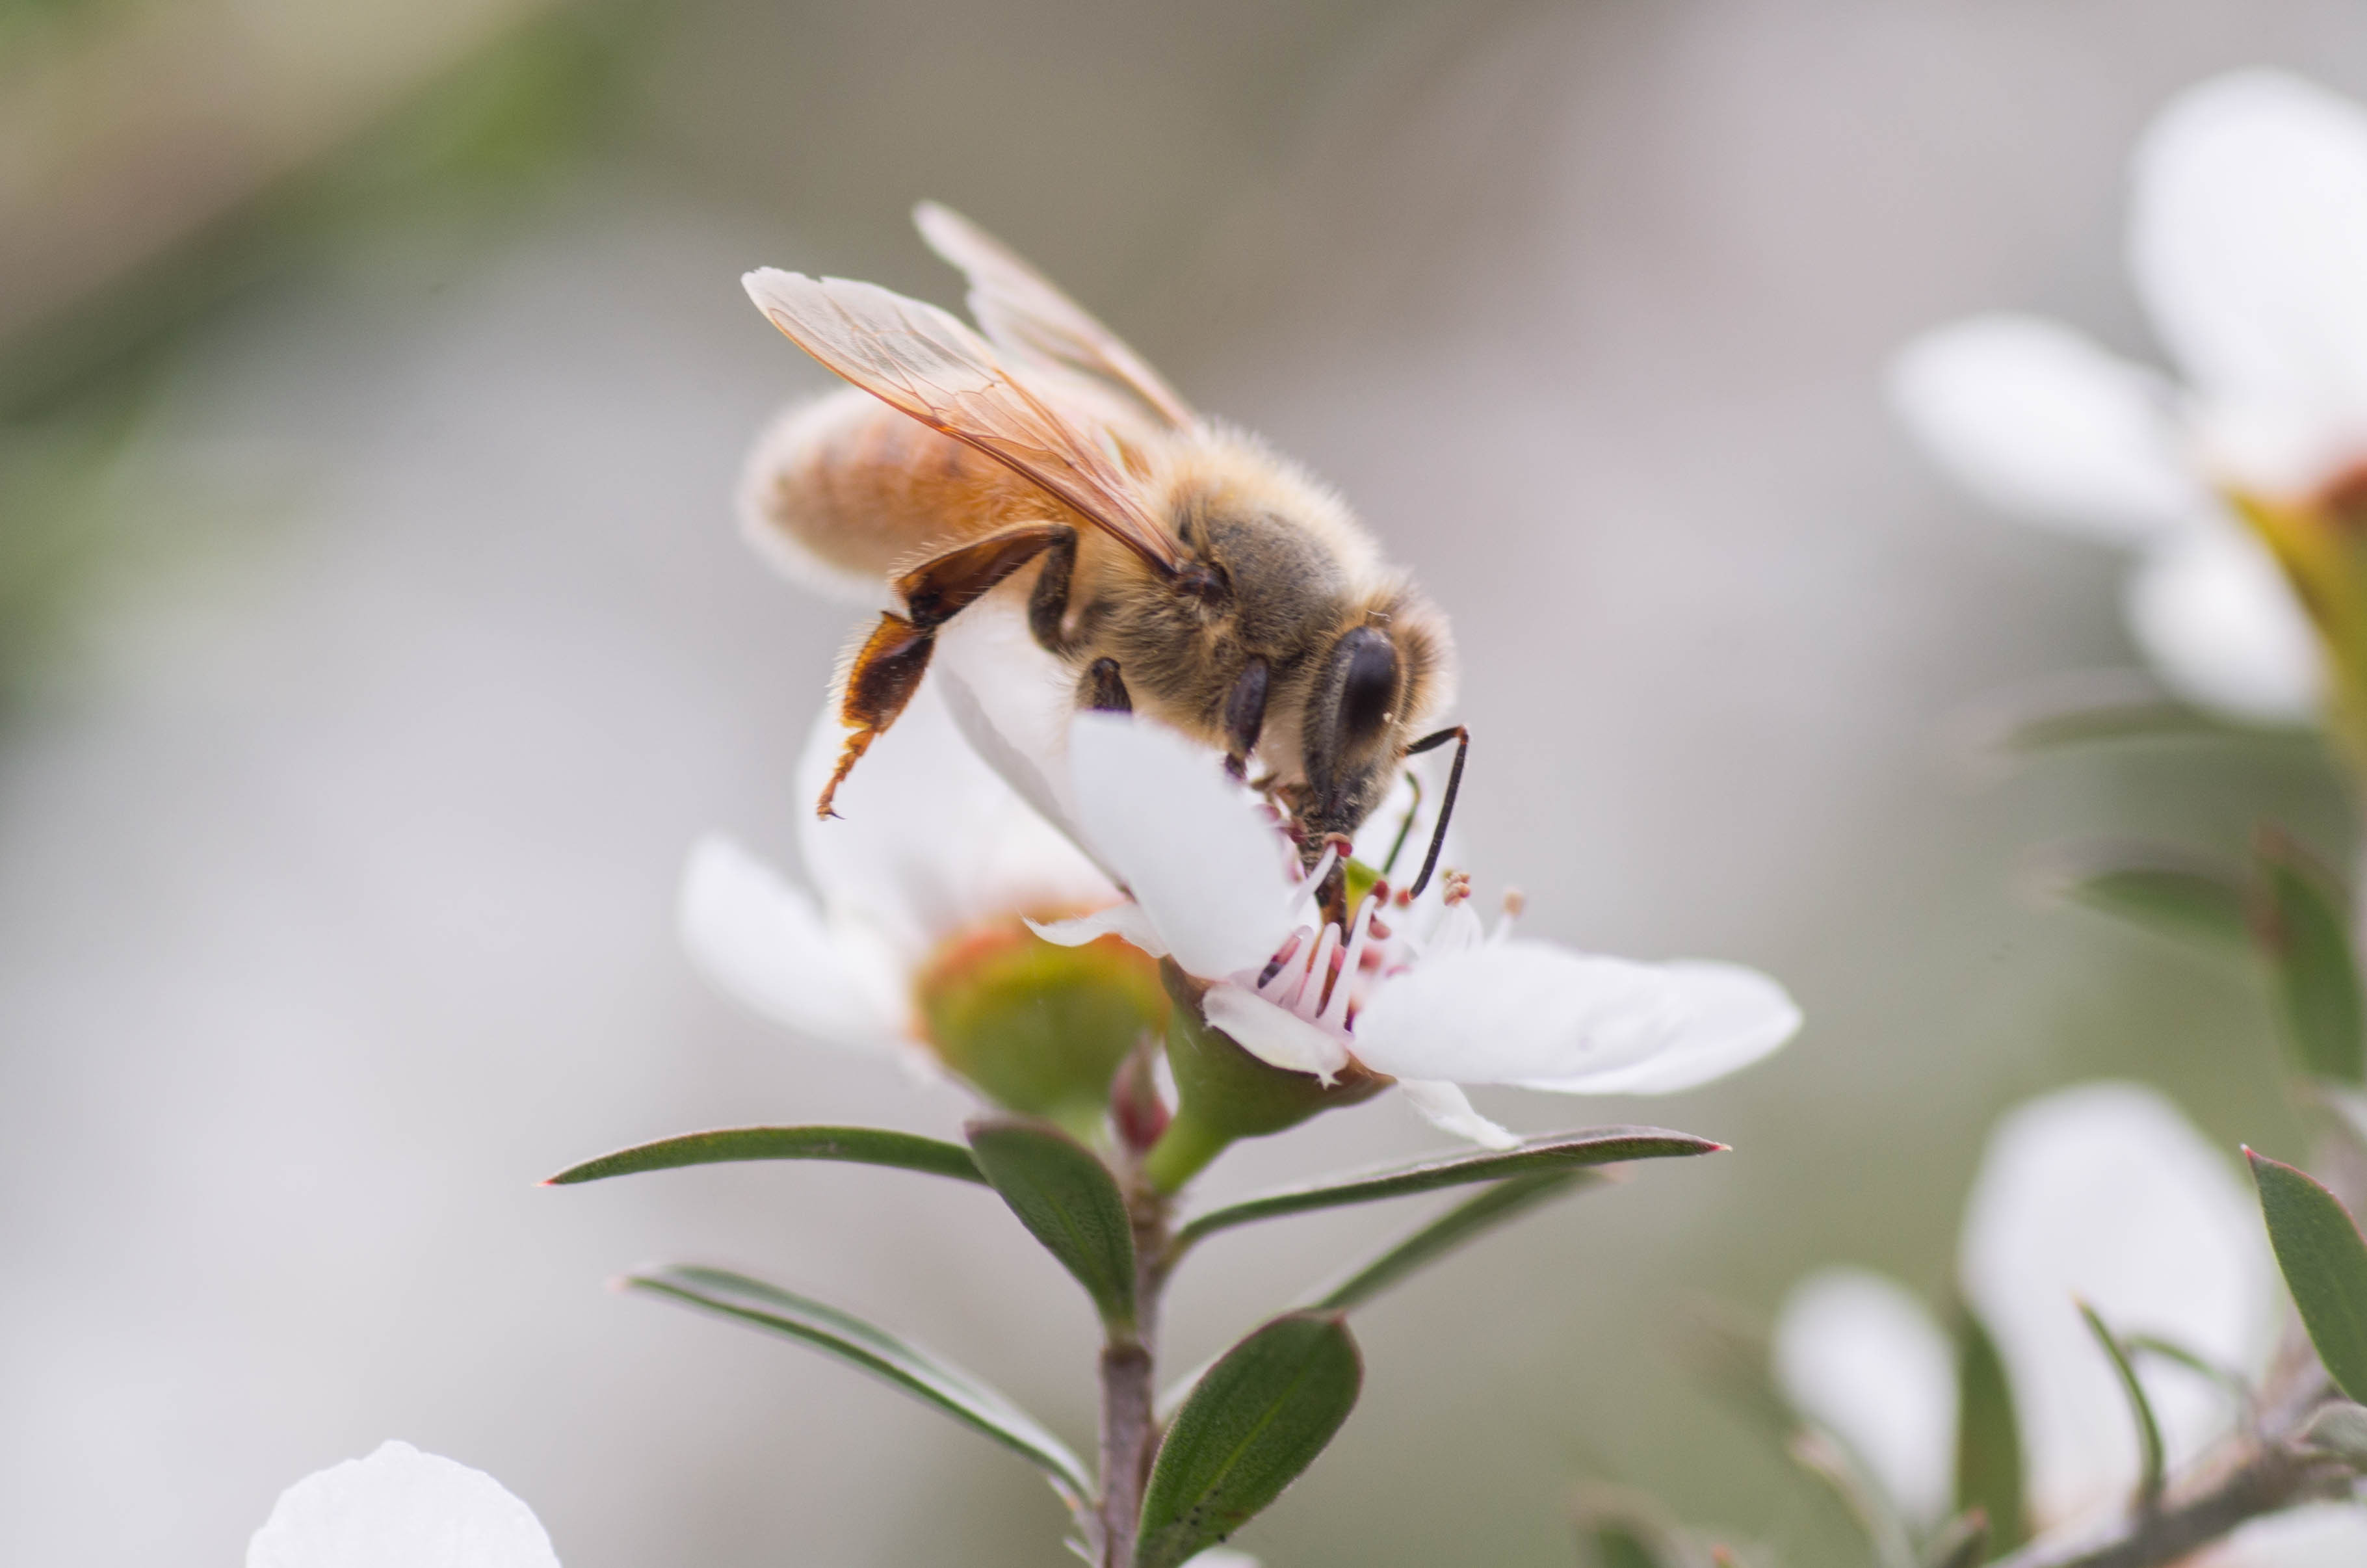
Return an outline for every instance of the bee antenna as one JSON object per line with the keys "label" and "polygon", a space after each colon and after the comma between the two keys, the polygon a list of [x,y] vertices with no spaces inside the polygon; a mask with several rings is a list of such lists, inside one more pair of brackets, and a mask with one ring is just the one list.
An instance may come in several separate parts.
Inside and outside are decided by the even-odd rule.
{"label": "bee antenna", "polygon": [[1444,840],[1455,806],[1469,744],[1468,729],[1459,725],[1438,731],[1408,745],[1406,755],[1410,756],[1432,751],[1451,739],[1456,742],[1455,753],[1422,868],[1409,890],[1408,898],[1418,898],[1427,886],[1435,869],[1443,848]]}

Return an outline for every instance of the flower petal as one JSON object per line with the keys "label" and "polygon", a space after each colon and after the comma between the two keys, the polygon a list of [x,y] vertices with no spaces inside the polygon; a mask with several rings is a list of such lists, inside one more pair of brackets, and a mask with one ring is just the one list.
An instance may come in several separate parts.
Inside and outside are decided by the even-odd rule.
{"label": "flower petal", "polygon": [[2180,95],[2155,119],[2134,156],[2129,265],[2157,330],[2201,394],[2207,426],[2215,413],[2231,413],[2247,430],[2244,451],[2220,454],[2243,466],[2236,478],[2281,492],[2313,485],[2333,466],[2367,454],[2367,109],[2302,78],[2276,71],[2247,70],[2213,78]]}
{"label": "flower petal", "polygon": [[2318,641],[2280,567],[2256,538],[2229,526],[2213,525],[2192,529],[2149,551],[2126,589],[2124,610],[2132,633],[2166,683],[2189,700],[2244,722],[2283,725],[2308,724],[2320,715],[2325,672]]}
{"label": "flower petal", "polygon": [[2297,1508],[2252,1521],[2228,1536],[2221,1547],[2195,1559],[2195,1568],[2352,1568],[2367,1560],[2367,1512],[2350,1504],[2323,1504]]}
{"label": "flower petal", "polygon": [[[2105,1082],[2065,1090],[2025,1104],[2004,1117],[1994,1131],[1970,1199],[1958,1256],[1962,1283],[2005,1358],[2022,1420],[2035,1507],[2049,1525],[2124,1498],[2137,1476],[2135,1440],[2122,1392],[2073,1302],[2086,1300],[2117,1333],[2156,1335],[2222,1365],[2250,1373],[2262,1369],[2273,1341],[2277,1279],[2254,1206],[2235,1168],[2154,1088]],[[2147,1376],[2147,1386],[2177,1463],[2227,1419],[2225,1403],[2189,1375]]]}
{"label": "flower petal", "polygon": [[1953,1491],[1958,1394],[1953,1346],[1921,1301],[1897,1282],[1865,1269],[1842,1267],[1822,1270],[1796,1285],[1784,1302],[1772,1335],[1772,1371],[1788,1403],[1843,1441],[1910,1521],[1927,1528],[1944,1517]]}
{"label": "flower petal", "polygon": [[855,927],[827,926],[812,900],[737,843],[721,835],[708,835],[694,846],[685,868],[677,910],[681,939],[694,962],[717,987],[764,1017],[831,1043],[867,1049],[900,1040],[905,1024],[898,999],[904,991],[904,971],[879,943],[862,941]]}
{"label": "flower petal", "polygon": [[1093,914],[1051,922],[1025,921],[1031,930],[1045,940],[1062,947],[1082,946],[1105,936],[1116,935],[1154,958],[1166,956],[1166,949],[1138,905],[1128,899]]}
{"label": "flower petal", "polygon": [[1347,1046],[1339,1036],[1260,996],[1247,987],[1226,982],[1211,985],[1203,1000],[1203,1015],[1206,1021],[1260,1060],[1288,1071],[1316,1074],[1328,1085],[1351,1061]]}
{"label": "flower petal", "polygon": [[266,1521],[249,1540],[246,1568],[559,1568],[548,1536],[530,1509],[484,1472],[391,1440],[365,1459],[347,1460],[301,1480],[283,1493]]}
{"label": "flower petal", "polygon": [[1516,1085],[1570,1092],[1659,1092],[1704,1082],[1775,1048],[1798,1026],[1798,1013],[1771,980],[1726,965],[1654,965],[1576,953],[1550,944],[1517,939],[1438,955],[1380,985],[1354,1023],[1355,1055],[1368,1066],[1397,1077]]}
{"label": "flower petal", "polygon": [[1675,960],[1652,966],[1668,988],[1670,999],[1657,1021],[1656,1048],[1632,1063],[1546,1080],[1526,1080],[1524,1087],[1565,1093],[1658,1095],[1692,1089],[1738,1071],[1780,1049],[1796,1034],[1804,1020],[1800,1009],[1777,981],[1749,967],[1710,960]]}
{"label": "flower petal", "polygon": [[1260,967],[1273,955],[1291,927],[1285,842],[1246,794],[1225,778],[1216,756],[1161,725],[1119,715],[1082,712],[1070,726],[1070,767],[1079,824],[1147,913],[1178,963],[1192,975],[1217,980]]}
{"label": "flower petal", "polygon": [[1892,364],[1889,389],[1892,408],[1933,460],[1961,483],[1999,510],[2115,541],[2142,540],[2215,507],[2183,458],[2170,411],[2170,389],[2159,374],[2110,354],[2075,331],[2041,318],[1995,312],[1926,333],[1909,343]]}
{"label": "flower petal", "polygon": [[976,691],[959,671],[949,667],[934,672],[934,683],[960,732],[977,755],[1016,794],[1101,869],[1110,875],[1074,823],[1070,803],[1029,751],[1005,734],[987,711]]}
{"label": "flower petal", "polygon": [[1516,1147],[1521,1141],[1518,1135],[1478,1112],[1458,1085],[1444,1081],[1399,1080],[1398,1086],[1404,1099],[1425,1119],[1441,1130],[1489,1149],[1501,1150]]}
{"label": "flower petal", "polygon": [[[818,891],[834,920],[854,915],[889,937],[911,962],[917,962],[943,938],[967,926],[1015,913],[1061,915],[1114,903],[1118,892],[1065,836],[1013,791],[964,738],[936,678],[926,679],[891,729],[876,741],[838,792],[836,820],[800,816],[800,850]],[[832,707],[819,716],[798,770],[801,797],[816,797],[836,759],[845,733]]]}

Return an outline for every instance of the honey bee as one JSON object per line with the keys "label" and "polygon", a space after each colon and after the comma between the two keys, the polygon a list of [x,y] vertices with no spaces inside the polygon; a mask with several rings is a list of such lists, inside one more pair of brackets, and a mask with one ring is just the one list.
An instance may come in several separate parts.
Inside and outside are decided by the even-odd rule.
{"label": "honey bee", "polygon": [[851,385],[785,415],[753,455],[743,494],[744,520],[763,549],[808,581],[896,597],[846,662],[837,699],[847,739],[816,812],[828,818],[838,786],[919,688],[941,627],[991,597],[1023,616],[1033,640],[1074,672],[1079,707],[1146,712],[1211,746],[1284,810],[1308,865],[1371,814],[1409,756],[1456,740],[1459,748],[1419,888],[1433,866],[1469,737],[1460,727],[1421,733],[1453,696],[1453,642],[1446,620],[1403,572],[1390,568],[1342,499],[1251,436],[1198,415],[1130,348],[1014,254],[948,209],[923,202],[914,219],[930,247],[966,276],[978,332],[945,311],[871,284],[760,268],[742,279],[753,301],[784,335]]}

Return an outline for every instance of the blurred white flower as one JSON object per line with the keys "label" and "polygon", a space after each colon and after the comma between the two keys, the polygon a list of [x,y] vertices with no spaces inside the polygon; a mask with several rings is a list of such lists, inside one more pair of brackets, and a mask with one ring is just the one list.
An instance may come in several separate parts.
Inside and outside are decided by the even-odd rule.
{"label": "blurred white flower", "polygon": [[[2274,1343],[2280,1285],[2254,1199],[2230,1159],[2203,1138],[2160,1092],[2136,1084],[2101,1083],[2060,1091],[2019,1107],[1996,1126],[1969,1200],[1958,1252],[1961,1286],[1988,1327],[2009,1370],[2023,1430],[2033,1509],[2048,1523],[2124,1499],[2138,1476],[2137,1441],[2123,1392],[2075,1304],[2086,1301],[2118,1335],[2154,1335],[2250,1380],[2264,1372]],[[2226,1424],[2226,1397],[2192,1372],[2144,1358],[2141,1369],[2174,1464],[2190,1456]]]}
{"label": "blurred white flower", "polygon": [[2367,1512],[2354,1505],[2330,1504],[2300,1508],[2253,1521],[2236,1531],[2220,1546],[2192,1558],[2192,1568],[2354,1568],[2367,1561]]}
{"label": "blurred white flower", "polygon": [[2136,548],[2142,557],[2125,602],[2132,632],[2167,683],[2194,702],[2254,722],[2305,722],[2318,716],[2327,690],[2325,654],[2285,572],[2311,548],[2282,540],[2284,566],[2253,528],[2264,513],[2315,517],[2357,507],[2353,483],[2367,458],[2367,109],[2285,73],[2253,69],[2210,79],[2173,98],[2145,133],[2133,159],[2128,261],[2140,297],[2184,384],[2119,358],[2066,326],[2022,315],[1987,314],[1915,339],[1894,365],[1892,401],[1905,423],[1942,467],[1999,508]]}
{"label": "blurred white flower", "polygon": [[[2276,1333],[2280,1285],[2253,1200],[2236,1168],[2158,1091],[2135,1084],[2099,1083],[2059,1091],[2017,1107],[1994,1130],[1970,1196],[1959,1248],[1960,1286],[1998,1345],[2017,1402],[2033,1520],[2044,1528],[2127,1501],[2140,1473],[2135,1426],[2124,1392],[2077,1307],[2085,1301],[2119,1336],[2153,1336],[2252,1381],[2264,1373]],[[1848,1274],[1814,1278],[1789,1300],[1776,1331],[1776,1374],[1790,1399],[1852,1446],[1912,1518],[1935,1519],[1953,1460],[1954,1388],[1935,1389],[1934,1346],[1947,1344],[1942,1331],[1904,1290]],[[2176,1465],[2224,1429],[2232,1413],[2227,1396],[2193,1371],[2141,1356],[2137,1364]]]}
{"label": "blurred white flower", "polygon": [[1102,915],[1037,927],[1052,941],[1083,941],[1114,931],[1206,983],[1205,1018],[1267,1063],[1330,1080],[1353,1062],[1398,1080],[1414,1107],[1444,1129],[1495,1147],[1516,1140],[1472,1108],[1457,1085],[1491,1083],[1568,1093],[1662,1093],[1695,1086],[1744,1066],[1782,1046],[1799,1028],[1800,1012],[1775,981],[1747,968],[1714,962],[1637,963],[1511,937],[1508,921],[1488,935],[1465,900],[1444,894],[1445,878],[1420,905],[1368,895],[1342,926],[1320,922],[1310,905],[1318,877],[1298,878],[1297,858],[1268,812],[1222,776],[1209,754],[1151,722],[1092,712],[1076,717],[1069,735],[1070,782],[1077,829],[1132,896]]}
{"label": "blurred white flower", "polygon": [[282,1494],[267,1520],[250,1540],[246,1568],[559,1568],[549,1538],[531,1510],[487,1474],[391,1439],[364,1459],[347,1460],[302,1479]]}
{"label": "blurred white flower", "polygon": [[1944,1519],[1952,1502],[1958,1400],[1954,1350],[1948,1337],[1914,1294],[1883,1276],[1859,1268],[1829,1268],[1796,1285],[1782,1307],[1772,1347],[1773,1374],[1790,1405],[1840,1439],[1912,1524],[1926,1529]]}
{"label": "blurred white flower", "polygon": [[[728,836],[708,835],[693,847],[678,906],[683,940],[695,961],[716,984],[759,1013],[826,1042],[860,1048],[896,1048],[925,1062],[929,1043],[915,995],[919,979],[934,960],[967,934],[1025,915],[1056,918],[1113,905],[1120,894],[1065,836],[1048,824],[972,752],[946,712],[937,680],[925,681],[894,727],[878,739],[838,793],[839,818],[825,822],[799,813],[799,847],[816,893],[808,893]],[[798,772],[798,799],[811,801],[832,767],[845,732],[833,710],[825,710],[815,722]]]}

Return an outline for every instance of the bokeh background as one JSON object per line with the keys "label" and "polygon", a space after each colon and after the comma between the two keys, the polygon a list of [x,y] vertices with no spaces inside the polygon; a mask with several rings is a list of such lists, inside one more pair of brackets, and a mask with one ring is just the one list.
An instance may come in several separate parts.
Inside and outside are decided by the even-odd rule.
{"label": "bokeh background", "polygon": [[[663,1256],[731,1262],[872,1313],[986,1371],[1080,1437],[1091,1417],[1084,1305],[986,1197],[875,1171],[755,1166],[550,1192],[532,1182],[576,1157],[673,1130],[763,1119],[866,1120],[947,1133],[961,1100],[772,1030],[703,990],[673,944],[671,895],[685,846],[710,825],[792,854],[791,765],[848,619],[769,578],[734,538],[727,498],[748,436],[820,375],[748,308],[736,277],[758,262],[862,277],[953,302],[904,215],[924,195],[959,206],[1043,264],[1208,407],[1257,427],[1342,485],[1456,619],[1477,741],[1465,821],[1481,888],[1520,882],[1539,932],[1629,955],[1719,954],[1784,975],[1812,1020],[1793,1050],[1731,1084],[1670,1102],[1486,1101],[1520,1127],[1657,1119],[1738,1146],[1526,1221],[1368,1311],[1365,1401],[1318,1468],[1242,1540],[1274,1566],[1569,1562],[1571,1486],[1624,1481],[1805,1562],[1850,1562],[1847,1534],[1690,1365],[1675,1324],[1697,1299],[1764,1314],[1807,1267],[1853,1258],[1944,1290],[1957,1210],[1988,1119],[2025,1093],[2097,1074],[2164,1081],[2217,1139],[2290,1144],[2256,981],[2020,896],[2016,858],[2049,838],[2135,828],[2233,846],[2267,813],[2341,855],[2339,800],[2304,742],[2102,750],[1979,777],[1947,744],[1949,719],[1996,688],[2067,667],[2127,663],[2109,556],[1989,518],[1922,468],[1882,412],[1883,359],[1911,330],[1992,303],[2047,309],[2146,354],[2118,259],[2124,151],[2165,95],[2216,69],[2268,62],[2367,91],[2367,14],[2339,0],[1642,0],[754,5],[734,0],[0,0],[0,1559],[94,1565],[232,1562],[284,1483],[394,1435],[490,1470],[538,1508],[569,1566],[1057,1562],[1057,1508],[1025,1466],[830,1363],[602,1287],[620,1267]],[[1281,1223],[1212,1245],[1176,1299],[1173,1354],[1187,1365],[1410,1216],[1378,1211]],[[1226,1159],[1219,1191],[1433,1145],[1435,1137],[1387,1099]]]}

